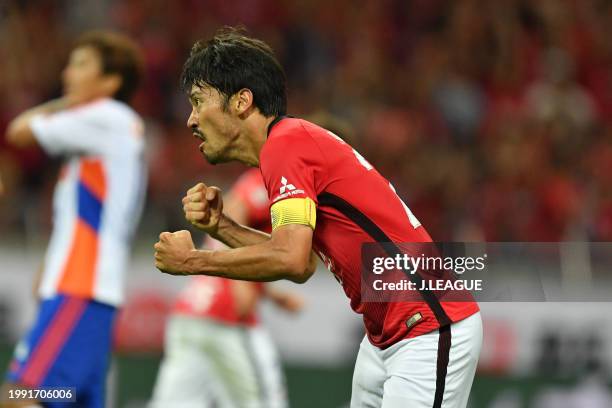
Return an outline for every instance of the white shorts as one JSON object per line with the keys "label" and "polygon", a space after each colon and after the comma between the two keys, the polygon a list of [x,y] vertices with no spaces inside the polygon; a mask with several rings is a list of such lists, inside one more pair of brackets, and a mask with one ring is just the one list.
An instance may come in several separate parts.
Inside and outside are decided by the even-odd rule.
{"label": "white shorts", "polygon": [[468,318],[430,333],[413,338],[403,340],[384,350],[374,347],[366,337],[361,344],[357,359],[353,378],[351,402],[350,408],[466,408],[482,344],[482,323],[480,313],[476,313]]}
{"label": "white shorts", "polygon": [[169,321],[166,331],[164,358],[161,363],[150,407],[197,408],[207,407],[232,408],[284,408],[288,405],[281,365],[275,348],[267,333],[260,327],[249,328],[225,325],[195,317],[181,316],[172,316]]}

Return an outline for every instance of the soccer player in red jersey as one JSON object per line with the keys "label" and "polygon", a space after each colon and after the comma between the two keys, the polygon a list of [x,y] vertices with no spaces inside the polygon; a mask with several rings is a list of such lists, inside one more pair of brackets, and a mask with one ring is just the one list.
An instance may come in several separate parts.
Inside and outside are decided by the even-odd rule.
{"label": "soccer player in red jersey", "polygon": [[392,253],[400,253],[398,242],[431,242],[430,236],[383,176],[357,152],[332,133],[310,122],[286,116],[285,74],[267,44],[231,29],[220,32],[209,41],[196,43],[184,67],[182,81],[193,107],[187,124],[201,141],[200,149],[210,163],[237,161],[260,168],[271,203],[272,231],[269,235],[241,225],[224,215],[221,190],[201,183],[190,189],[183,201],[187,221],[234,249],[222,251],[195,250],[189,231],[162,233],[155,247],[156,266],[163,272],[179,275],[208,275],[255,281],[290,280],[304,283],[316,270],[315,252],[321,258],[341,284],[355,311],[363,316],[366,334],[361,344],[353,378],[351,407],[429,407],[466,407],[482,342],[482,323],[476,302],[442,302],[430,293],[422,293],[422,300],[414,302],[371,302],[362,300],[361,279],[361,248],[363,243],[386,242]]}
{"label": "soccer player in red jersey", "polygon": [[[164,352],[152,398],[150,408],[175,406],[214,407],[286,408],[288,404],[282,369],[276,348],[266,330],[260,323],[258,312],[259,302],[267,297],[278,306],[290,312],[298,312],[304,303],[301,297],[268,284],[198,275],[191,278],[187,286],[178,297],[175,307],[166,327]],[[266,231],[270,230],[269,202],[264,182],[258,169],[249,169],[238,180],[225,198],[225,213],[238,222]],[[224,245],[208,237],[204,248],[223,249]]]}

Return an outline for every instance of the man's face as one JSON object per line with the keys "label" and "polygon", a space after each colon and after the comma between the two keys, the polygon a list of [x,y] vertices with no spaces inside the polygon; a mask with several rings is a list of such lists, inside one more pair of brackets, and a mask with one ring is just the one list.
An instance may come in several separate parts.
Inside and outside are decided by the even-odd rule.
{"label": "man's face", "polygon": [[97,98],[105,96],[109,96],[108,83],[108,77],[103,75],[100,55],[95,48],[89,46],[77,47],[71,52],[68,63],[63,72],[64,96],[68,98],[71,102],[76,104],[88,102]]}
{"label": "man's face", "polygon": [[202,141],[199,147],[200,150],[211,164],[230,161],[231,148],[235,133],[231,131],[232,127],[232,115],[224,109],[223,102],[223,96],[216,90],[212,88],[193,85],[189,97],[190,102],[192,106],[192,111],[188,119],[187,125],[192,131],[193,135]]}

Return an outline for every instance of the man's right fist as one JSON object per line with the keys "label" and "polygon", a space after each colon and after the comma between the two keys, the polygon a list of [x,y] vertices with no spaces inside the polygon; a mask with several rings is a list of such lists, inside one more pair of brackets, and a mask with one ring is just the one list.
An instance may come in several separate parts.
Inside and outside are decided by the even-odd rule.
{"label": "man's right fist", "polygon": [[196,227],[214,236],[217,231],[219,222],[221,218],[223,209],[222,194],[221,190],[215,186],[208,187],[203,183],[198,183],[197,185],[188,190],[186,195],[182,201],[186,220]]}

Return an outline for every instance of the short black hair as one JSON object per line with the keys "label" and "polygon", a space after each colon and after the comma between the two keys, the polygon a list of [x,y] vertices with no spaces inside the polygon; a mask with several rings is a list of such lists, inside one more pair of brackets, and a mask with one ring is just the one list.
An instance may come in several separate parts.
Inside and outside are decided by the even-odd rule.
{"label": "short black hair", "polygon": [[246,36],[244,28],[240,27],[224,27],[215,34],[211,39],[198,41],[193,46],[190,54],[184,65],[181,77],[181,86],[184,91],[190,92],[192,86],[208,86],[217,90],[224,98],[224,110],[228,106],[229,98],[245,87],[253,93],[253,103],[265,117],[285,115],[287,102],[286,89],[286,77],[270,46],[263,41]]}
{"label": "short black hair", "polygon": [[122,78],[121,85],[113,97],[113,98],[127,103],[138,88],[144,69],[143,57],[139,48],[136,43],[126,36],[116,32],[100,30],[86,32],[77,39],[74,48],[85,47],[92,47],[100,54],[103,74],[117,74]]}

